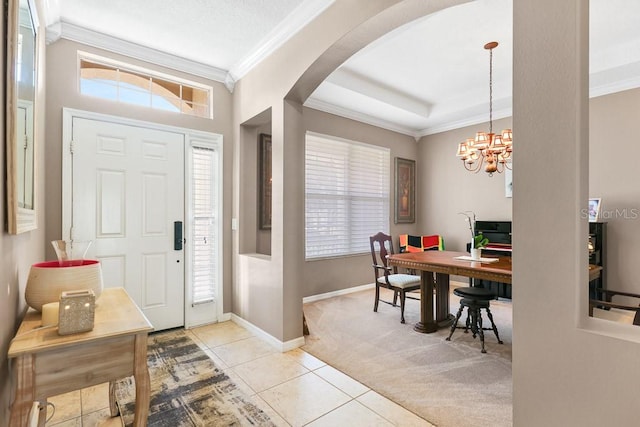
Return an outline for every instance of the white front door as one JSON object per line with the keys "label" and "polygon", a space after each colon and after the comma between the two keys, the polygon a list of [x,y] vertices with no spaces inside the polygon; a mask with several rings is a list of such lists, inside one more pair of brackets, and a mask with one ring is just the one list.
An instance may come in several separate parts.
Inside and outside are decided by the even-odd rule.
{"label": "white front door", "polygon": [[182,234],[184,217],[184,153],[185,135],[180,133],[93,119],[72,117],[71,192],[71,238],[78,241],[91,239],[93,243],[88,255],[101,261],[105,287],[124,287],[151,322],[156,330],[160,330],[184,325],[184,250],[174,248],[176,237],[180,244],[183,238],[174,235],[176,227]]}

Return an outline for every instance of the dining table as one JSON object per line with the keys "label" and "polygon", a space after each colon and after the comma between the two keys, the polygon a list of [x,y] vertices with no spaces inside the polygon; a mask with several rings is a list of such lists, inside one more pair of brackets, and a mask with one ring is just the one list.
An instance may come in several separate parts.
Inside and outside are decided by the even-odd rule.
{"label": "dining table", "polygon": [[[452,325],[454,317],[450,312],[449,294],[450,282],[450,276],[461,276],[476,279],[481,279],[508,284],[512,284],[512,256],[483,256],[478,260],[472,260],[468,252],[446,251],[425,251],[421,252],[410,252],[388,255],[388,261],[390,266],[420,271],[421,275],[420,321],[415,324],[414,330],[423,333],[432,333],[441,328]],[[594,265],[589,265],[589,282],[600,276],[602,267]]]}

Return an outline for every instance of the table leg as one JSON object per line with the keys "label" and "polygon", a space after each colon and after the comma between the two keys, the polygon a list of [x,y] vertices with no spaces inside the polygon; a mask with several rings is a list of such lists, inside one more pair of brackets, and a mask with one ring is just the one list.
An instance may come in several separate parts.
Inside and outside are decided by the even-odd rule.
{"label": "table leg", "polygon": [[134,348],[134,375],[136,391],[136,400],[134,422],[134,427],[146,427],[149,409],[150,395],[150,380],[147,363],[147,333],[136,334]]}
{"label": "table leg", "polygon": [[420,321],[414,327],[415,331],[423,333],[432,333],[438,330],[438,326],[435,320],[433,305],[434,299],[433,293],[434,289],[433,272],[421,271],[421,296],[420,301],[421,317]]}
{"label": "table leg", "polygon": [[455,317],[450,312],[449,292],[450,282],[450,278],[449,274],[443,273],[436,273],[436,322],[439,327],[446,327],[451,325]]}
{"label": "table leg", "polygon": [[11,407],[11,411],[9,426],[14,427],[28,426],[29,414],[36,397],[35,394],[35,357],[30,354],[25,354],[14,359],[13,373],[15,388],[15,397]]}
{"label": "table leg", "polygon": [[45,427],[47,415],[47,410],[48,406],[47,404],[47,400],[45,397],[45,399],[39,402],[40,406],[38,421],[38,427]]}
{"label": "table leg", "polygon": [[110,381],[109,384],[109,398],[110,416],[113,417],[119,415],[119,410],[116,399],[115,394],[116,382],[114,381]]}

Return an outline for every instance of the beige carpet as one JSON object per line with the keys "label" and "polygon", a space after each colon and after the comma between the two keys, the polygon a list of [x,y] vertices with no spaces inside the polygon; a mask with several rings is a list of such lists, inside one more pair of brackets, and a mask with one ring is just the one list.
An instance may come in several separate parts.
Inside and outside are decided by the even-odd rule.
{"label": "beige carpet", "polygon": [[[377,313],[373,312],[374,290],[368,290],[305,304],[304,311],[310,331],[303,349],[436,425],[441,427],[488,426],[512,426],[511,319],[511,302],[507,300],[491,301],[491,307],[503,344],[498,344],[492,331],[485,331],[486,354],[481,354],[479,338],[473,339],[471,334],[457,329],[449,343],[445,339],[449,332],[448,328],[432,334],[422,334],[414,331],[413,326],[419,319],[419,301],[407,300],[405,311],[406,324],[401,324],[399,308],[381,303]],[[458,307],[458,298],[451,295],[451,309],[454,313]],[[484,327],[489,325],[488,318],[483,314]]]}

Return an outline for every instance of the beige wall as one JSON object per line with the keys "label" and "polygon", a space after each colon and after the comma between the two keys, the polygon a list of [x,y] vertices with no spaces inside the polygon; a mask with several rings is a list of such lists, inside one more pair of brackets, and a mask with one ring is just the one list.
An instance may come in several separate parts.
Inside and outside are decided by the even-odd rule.
{"label": "beige wall", "polygon": [[[589,196],[602,198],[602,220],[607,222],[607,277],[610,288],[639,292],[640,284],[636,278],[635,260],[640,256],[640,226],[640,188],[637,184],[636,160],[640,155],[640,144],[633,143],[637,128],[637,113],[640,109],[640,88],[590,99],[589,104],[590,109],[589,178]],[[473,210],[480,220],[512,220],[511,204],[513,199],[505,197],[505,178],[503,174],[495,174],[492,178],[482,171],[477,174],[466,171],[455,154],[458,142],[474,134],[476,130],[488,129],[487,123],[422,137],[420,141],[419,150],[418,181],[422,184],[418,210],[420,229],[429,234],[440,234],[444,236],[447,249],[464,251],[469,235],[468,226],[458,211]],[[499,130],[512,126],[512,117],[494,121],[494,129]]]}
{"label": "beige wall", "polygon": [[[424,137],[419,140],[419,162],[418,177],[422,190],[417,210],[420,227],[427,234],[439,234],[443,236],[446,249],[451,250],[466,251],[466,245],[470,240],[470,231],[464,216],[457,214],[464,211],[474,211],[478,220],[512,220],[512,198],[505,197],[505,174],[495,173],[491,177],[482,170],[475,174],[465,169],[460,159],[455,156],[458,143],[473,136],[480,130],[488,131],[488,122]],[[493,121],[494,131],[498,132],[505,128],[512,128],[511,118]]]}
{"label": "beige wall", "polygon": [[[614,392],[626,384],[637,384],[639,373],[636,368],[640,346],[634,342],[636,332],[614,324],[586,318],[586,220],[580,219],[580,209],[586,205],[588,176],[587,115],[587,47],[585,2],[581,0],[562,1],[544,0],[542,4],[520,1],[514,2],[514,132],[518,135],[519,147],[515,158],[513,211],[514,225],[514,336],[520,337],[514,341],[514,424],[519,426],[538,425],[632,425],[635,419],[635,387],[631,387],[623,394]],[[249,99],[242,105],[244,97],[252,97],[272,79],[279,88],[283,80],[265,72],[263,80],[254,76],[244,88],[247,92],[238,95],[236,123],[269,105],[255,106],[260,96]],[[279,167],[286,167],[284,152],[290,142],[277,129],[288,115],[278,110],[277,97],[270,85],[265,98],[271,95],[274,108],[274,139],[281,138]],[[287,279],[281,276],[272,281],[277,301],[274,311],[286,304],[288,289],[277,281]],[[283,252],[282,230],[275,231],[274,253]],[[275,323],[293,323],[298,320],[291,312],[274,318]],[[273,71],[285,65],[284,61],[276,56],[263,71]],[[295,257],[274,269],[278,273],[299,260]],[[280,180],[301,178],[283,171]],[[604,332],[627,337],[622,339],[601,336]],[[615,370],[597,369],[596,366],[616,366]],[[293,194],[294,202],[302,199],[299,194]],[[300,100],[308,92],[302,86]],[[280,183],[279,193],[282,199],[284,186]],[[274,216],[285,218],[282,211]],[[497,182],[495,193],[501,193]],[[508,207],[501,211],[507,217]]]}
{"label": "beige wall", "polygon": [[[47,46],[47,80],[52,83],[47,87],[46,124],[46,134],[47,142],[45,154],[47,158],[46,189],[46,203],[48,210],[46,221],[46,242],[61,238],[62,207],[62,112],[64,107],[106,114],[191,129],[223,134],[223,165],[224,171],[223,210],[223,254],[224,312],[231,311],[231,259],[230,254],[231,204],[231,182],[232,178],[231,163],[233,151],[231,128],[231,95],[223,84],[160,67],[63,39]],[[204,84],[213,86],[213,120],[154,110],[80,95],[78,89],[77,50],[88,52],[184,78]],[[54,258],[56,254],[47,246],[47,258]]]}
{"label": "beige wall", "polygon": [[[10,383],[7,355],[9,344],[15,333],[26,307],[24,296],[25,285],[31,264],[44,260],[44,227],[46,212],[44,193],[45,167],[44,145],[46,141],[44,129],[44,113],[45,89],[44,74],[40,74],[37,94],[39,105],[36,110],[36,150],[38,174],[36,180],[36,201],[38,229],[18,235],[10,235],[6,233],[6,198],[5,185],[0,185],[0,221],[2,228],[0,235],[0,395],[0,426],[7,426],[9,418]],[[44,50],[44,30],[39,32],[39,43],[42,53],[40,58],[43,62],[47,59]],[[0,153],[1,170],[5,171],[5,147],[3,143]],[[4,120],[0,120],[0,134],[5,135]],[[0,102],[0,115],[5,116],[5,106]],[[0,54],[4,59],[5,54],[4,43],[1,45]],[[4,35],[4,22],[0,22],[0,28]],[[0,94],[4,95],[4,85],[0,85]],[[6,73],[3,69],[2,80],[6,80]],[[3,3],[1,12],[5,13],[5,4]]]}
{"label": "beige wall", "polygon": [[580,0],[526,2],[518,0],[514,2],[513,127],[515,136],[513,220],[514,253],[513,258],[513,396],[514,426],[620,426],[637,424],[638,385],[640,381],[640,333],[637,328],[587,317],[587,220],[579,214],[586,207],[589,190],[588,18],[588,1]]}
{"label": "beige wall", "polygon": [[[416,1],[381,0],[362,2],[337,0],[319,16],[239,81],[234,92],[234,142],[238,148],[247,141],[239,126],[267,109],[272,108],[273,178],[273,220],[271,234],[271,255],[268,259],[249,256],[233,251],[238,260],[234,265],[234,295],[243,295],[234,301],[234,312],[258,326],[282,342],[302,339],[302,290],[300,284],[304,279],[304,272],[300,266],[304,265],[304,192],[299,183],[303,181],[303,151],[300,141],[304,141],[304,127],[297,123],[303,117],[301,104],[322,81],[347,58],[372,41],[407,22],[446,7],[463,2],[459,0]],[[234,216],[240,216],[245,207],[239,202],[245,198],[242,186],[234,184]],[[271,316],[261,315],[264,305],[274,307]],[[240,227],[233,240],[241,243],[243,231]],[[239,155],[234,159],[234,167],[239,169],[242,159]],[[253,277],[260,277],[259,283],[248,281]],[[267,295],[268,299],[257,299],[255,295]],[[238,171],[235,180],[241,181]]]}
{"label": "beige wall", "polygon": [[[583,0],[524,2],[514,1],[514,127],[518,145],[514,173],[514,337],[513,356],[514,426],[633,425],[637,420],[637,386],[640,382],[638,332],[632,328],[585,318],[586,222],[578,217],[589,195],[604,197],[605,209],[633,201],[632,181],[626,186],[605,173],[597,180],[593,171],[587,176],[587,165],[614,154],[592,146],[590,161],[586,135],[588,131],[586,91],[586,15]],[[279,168],[276,201],[278,208],[272,256],[267,260],[239,256],[234,244],[234,311],[282,340],[292,339],[301,329],[299,319],[302,280],[307,272],[299,258],[300,236],[282,237],[285,223],[299,233],[301,226],[300,151],[294,140],[304,134],[304,126],[287,123],[304,120],[301,106],[282,102],[291,83],[331,44],[363,20],[376,14],[374,10],[354,10],[364,6],[383,10],[397,2],[380,0],[357,5],[349,0],[338,0],[331,13],[294,39],[288,47],[256,69],[255,74],[234,95],[234,128],[225,127],[230,121],[221,120],[219,129],[201,129],[225,134],[225,157],[234,156],[234,217],[242,209],[238,175],[242,159],[227,145],[229,133],[236,146],[242,141],[239,124],[272,106],[277,153],[274,168]],[[115,112],[97,100],[83,101],[77,96],[73,82],[75,58],[71,42],[60,41],[48,47],[48,96],[57,98],[47,102],[47,131],[39,141],[41,150],[46,143],[47,173],[39,176],[37,184],[41,208],[47,190],[47,230],[44,236],[44,209],[39,210],[40,229],[20,236],[1,235],[0,330],[2,352],[0,356],[0,420],[6,420],[9,395],[5,351],[24,307],[23,294],[28,265],[43,258],[45,242],[60,234],[60,129],[62,105],[111,114]],[[449,153],[455,146],[444,148],[421,143],[417,153],[420,162],[442,150]],[[435,216],[425,213],[419,215],[419,229],[457,228],[435,222]],[[592,101],[592,116],[600,107],[621,102],[614,96]],[[611,133],[607,123],[594,124],[591,138]],[[157,116],[149,117],[133,107],[125,113],[140,120],[164,120]],[[482,176],[498,201],[502,193],[497,182]],[[418,167],[419,189],[430,179],[425,165]],[[480,216],[508,212],[508,207],[476,212]],[[610,123],[633,123],[633,118],[612,117]],[[631,228],[610,233],[622,240]],[[283,208],[292,208],[294,218],[285,217]],[[417,211],[430,209],[425,198]],[[621,222],[622,227],[633,227],[634,221]],[[293,194],[288,200],[284,191],[293,188]],[[40,167],[44,167],[44,154],[38,158]],[[622,141],[606,139],[608,143],[617,144]],[[463,168],[454,158],[454,168]],[[300,67],[288,67],[299,60]],[[0,192],[4,208],[4,188]],[[2,290],[8,284],[9,296]],[[299,59],[295,52],[305,52]]]}
{"label": "beige wall", "polygon": [[[394,243],[397,251],[397,235],[402,233],[415,234],[422,234],[417,222],[413,224],[394,224],[393,194],[394,188],[394,161],[395,157],[417,160],[418,145],[413,137],[408,136],[309,108],[305,108],[303,118],[305,130],[348,139],[388,148],[390,149],[390,163],[389,167],[390,185],[390,233],[395,239]],[[332,259],[305,261],[303,275],[304,297],[320,294],[365,284],[373,283],[373,273],[370,254]],[[416,210],[418,211],[424,188],[421,180],[417,178],[417,199]],[[300,183],[304,188],[304,180]],[[418,172],[421,167],[417,166]]]}
{"label": "beige wall", "polygon": [[632,90],[595,98],[590,101],[589,197],[602,197],[601,219],[607,222],[607,285],[611,288],[640,293],[636,261],[640,258],[640,188],[638,184],[638,169],[637,160],[640,156],[640,145],[637,137],[639,124],[638,120],[640,109],[640,89]]}

